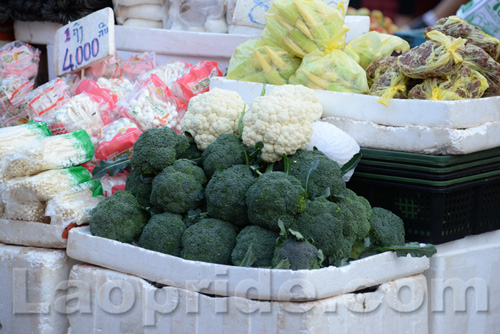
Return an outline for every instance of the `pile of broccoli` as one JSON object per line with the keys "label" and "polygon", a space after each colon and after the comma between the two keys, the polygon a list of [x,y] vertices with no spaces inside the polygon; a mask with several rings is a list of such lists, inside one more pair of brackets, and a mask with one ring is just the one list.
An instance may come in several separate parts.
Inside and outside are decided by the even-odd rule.
{"label": "pile of broccoli", "polygon": [[190,260],[240,266],[298,270],[345,264],[350,260],[387,250],[393,250],[402,255],[431,256],[434,250],[426,248],[427,253],[419,251],[421,245],[405,244],[404,224],[401,218],[386,209],[371,206],[369,202],[346,187],[343,177],[344,172],[337,163],[318,150],[300,150],[280,163],[266,164],[259,159],[262,144],[247,148],[238,136],[230,134],[220,136],[202,152],[186,137],[169,128],[145,130],[134,146],[131,161],[133,169],[127,178],[126,188],[101,202],[93,211],[90,226],[91,234],[128,243],[134,243],[141,247]]}

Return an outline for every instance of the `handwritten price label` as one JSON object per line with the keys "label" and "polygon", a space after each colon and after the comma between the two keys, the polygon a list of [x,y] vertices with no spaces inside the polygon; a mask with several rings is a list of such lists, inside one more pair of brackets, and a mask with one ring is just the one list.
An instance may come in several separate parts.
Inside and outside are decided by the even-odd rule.
{"label": "handwritten price label", "polygon": [[70,23],[57,30],[55,38],[55,43],[54,72],[58,76],[71,72],[77,71],[89,66],[96,62],[106,59],[114,55],[115,51],[114,26],[114,15],[112,9],[105,8],[76,21]]}

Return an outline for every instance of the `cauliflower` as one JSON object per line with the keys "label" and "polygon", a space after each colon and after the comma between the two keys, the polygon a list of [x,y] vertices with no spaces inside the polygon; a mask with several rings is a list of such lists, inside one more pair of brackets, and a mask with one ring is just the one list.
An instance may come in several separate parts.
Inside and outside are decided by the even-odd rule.
{"label": "cauliflower", "polygon": [[243,143],[249,147],[260,141],[264,143],[264,147],[262,151],[262,159],[267,162],[273,162],[281,160],[283,154],[291,155],[300,149],[305,149],[311,140],[313,133],[312,123],[321,117],[323,109],[315,92],[311,89],[303,86],[285,85],[274,88],[267,96],[258,97],[252,102],[243,118]]}
{"label": "cauliflower", "polygon": [[186,113],[181,122],[181,129],[191,134],[200,150],[204,151],[210,143],[214,142],[220,135],[227,134],[238,134],[238,124],[242,111],[246,108],[246,104],[237,92],[217,88],[213,88],[208,92],[195,96],[191,99]]}

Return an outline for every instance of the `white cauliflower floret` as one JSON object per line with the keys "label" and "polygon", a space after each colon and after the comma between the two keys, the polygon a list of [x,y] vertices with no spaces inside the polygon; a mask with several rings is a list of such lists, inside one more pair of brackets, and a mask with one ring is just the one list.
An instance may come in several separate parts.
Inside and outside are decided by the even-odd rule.
{"label": "white cauliflower floret", "polygon": [[194,139],[197,146],[201,151],[205,150],[209,144],[216,140],[220,135],[227,134],[238,134],[238,124],[242,111],[246,108],[246,104],[237,92],[217,88],[213,88],[208,92],[195,96],[191,99],[186,113],[181,122],[181,128],[183,132],[189,132]]}
{"label": "white cauliflower floret", "polygon": [[249,147],[260,141],[264,143],[261,159],[267,162],[274,162],[282,159],[283,154],[291,155],[300,149],[305,149],[311,140],[313,133],[312,122],[320,118],[323,110],[321,105],[313,90],[305,87],[286,85],[274,88],[269,95],[256,98],[250,105],[243,119],[243,143]]}

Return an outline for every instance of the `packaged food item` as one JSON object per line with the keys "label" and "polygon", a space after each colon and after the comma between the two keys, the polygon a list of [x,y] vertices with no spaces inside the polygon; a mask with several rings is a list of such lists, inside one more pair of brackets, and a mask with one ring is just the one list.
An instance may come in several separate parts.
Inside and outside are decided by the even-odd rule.
{"label": "packaged food item", "polygon": [[120,172],[116,174],[112,176],[108,174],[107,174],[100,179],[102,184],[104,196],[108,197],[112,195],[117,191],[121,191],[125,190],[126,182],[129,172]]}
{"label": "packaged food item", "polygon": [[23,202],[12,201],[4,203],[4,210],[2,218],[7,219],[14,220],[31,221],[43,223],[49,223],[48,217],[45,217],[45,207],[44,203],[38,202]]}
{"label": "packaged food item", "polygon": [[13,101],[21,98],[30,91],[32,90],[33,86],[33,81],[23,77],[9,76],[0,79],[0,107],[5,105],[4,109],[8,108],[9,104],[12,104]]}
{"label": "packaged food item", "polygon": [[122,61],[122,71],[121,76],[125,77],[130,80],[134,81],[139,78],[141,74],[149,71],[155,68],[157,64],[156,56],[154,52],[143,52],[145,53],[132,55],[127,59]]}
{"label": "packaged food item", "polygon": [[265,16],[266,25],[262,35],[262,40],[267,44],[272,44],[283,48],[293,55],[302,58],[311,52],[337,48],[344,49],[346,42],[345,34],[349,29],[345,24],[343,15],[340,11],[329,6],[321,1],[299,0],[275,0]]}
{"label": "packaged food item", "polygon": [[9,127],[27,124],[32,118],[29,113],[29,107],[24,99],[18,99],[14,100],[12,104],[6,102],[6,108],[0,116],[0,126],[5,127]]}
{"label": "packaged food item", "polygon": [[227,74],[227,78],[230,79],[245,81],[267,83],[277,85],[287,84],[290,77],[297,69],[300,65],[301,59],[290,54],[282,48],[272,45],[267,45],[260,40],[250,39],[238,46],[231,57]]}
{"label": "packaged food item", "polygon": [[385,57],[381,57],[373,61],[366,69],[368,84],[370,88],[380,75],[383,75],[387,70],[393,66],[397,66],[397,57],[391,56],[387,56]]}
{"label": "packaged food item", "polygon": [[465,50],[465,40],[461,38],[455,38],[447,36],[436,30],[426,33],[429,40],[407,51],[398,57],[398,64],[403,74],[409,77],[417,79],[422,79],[445,76],[453,74],[461,67]]}
{"label": "packaged food item", "polygon": [[113,0],[113,4],[117,23],[124,25],[147,27],[154,28],[162,28],[168,18],[169,0],[147,0],[143,1],[137,0]]}
{"label": "packaged food item", "polygon": [[117,78],[121,77],[122,73],[122,61],[119,55],[116,52],[112,57],[99,62],[93,64],[88,68],[86,72],[86,76],[92,78],[96,80],[100,78]]}
{"label": "packaged food item", "polygon": [[439,19],[433,27],[428,27],[425,31],[426,38],[428,39],[428,33],[435,30],[443,33],[443,34],[457,38],[461,38],[466,39],[468,43],[478,46],[484,50],[493,58],[497,61],[500,61],[500,42],[498,39],[487,34],[480,28],[471,24],[457,16],[450,16]]}
{"label": "packaged food item", "polygon": [[168,14],[168,18],[165,22],[164,28],[172,30],[205,32],[222,33],[227,33],[228,28],[225,16],[226,12],[226,2],[223,0],[171,0]]}
{"label": "packaged food item", "polygon": [[40,59],[40,50],[37,49],[28,44],[18,41],[14,41],[0,48],[0,77],[4,78],[10,76],[14,76],[26,78],[31,80],[35,78],[38,72],[39,61]]}
{"label": "packaged food item", "polygon": [[111,94],[115,95],[118,100],[124,97],[128,92],[132,90],[134,84],[129,80],[120,76],[119,78],[110,79],[102,78],[97,79],[97,84],[102,88],[109,90]]}
{"label": "packaged food item", "polygon": [[126,153],[131,157],[133,146],[142,132],[134,122],[127,118],[121,118],[102,128],[99,135],[99,141],[96,146],[95,159],[108,161],[113,159]]}
{"label": "packaged food item", "polygon": [[300,84],[315,89],[320,89],[340,92],[366,94],[369,90],[365,70],[349,56],[340,49],[334,49],[323,52],[313,52],[304,57],[302,62],[295,74],[290,77],[289,82],[292,84]]}
{"label": "packaged food item", "polygon": [[479,72],[487,79],[489,87],[483,95],[483,97],[494,96],[500,95],[500,64],[496,61],[485,51],[481,48],[472,44],[468,44],[466,47],[464,56],[463,65],[468,67]]}
{"label": "packaged food item", "polygon": [[415,86],[408,92],[408,98],[413,99],[438,100],[458,100],[480,98],[488,87],[488,84],[486,78],[476,71],[464,66],[462,66],[458,71],[451,75],[446,77],[425,79],[422,83]]}
{"label": "packaged food item", "polygon": [[52,169],[59,169],[78,165],[91,160],[94,154],[94,147],[90,137],[85,130],[79,129],[71,133],[43,138],[33,144],[29,143],[15,151],[4,155],[0,161],[0,180],[10,179],[15,177],[28,176]]}
{"label": "packaged food item", "polygon": [[150,78],[151,74],[155,74],[170,88],[175,81],[179,78],[192,67],[192,64],[182,61],[172,61],[157,67],[141,76],[141,80],[146,80]]}
{"label": "packaged food item", "polygon": [[346,48],[356,53],[359,57],[358,63],[365,69],[376,59],[383,57],[390,56],[395,54],[399,55],[409,50],[410,46],[408,42],[397,36],[371,31],[354,38],[351,42],[347,44]]}
{"label": "packaged food item", "polygon": [[371,87],[369,94],[371,95],[380,96],[380,98],[376,101],[387,106],[389,102],[393,98],[399,98],[399,99],[407,97],[407,83],[411,79],[402,74],[397,64],[393,64],[386,69],[383,74],[379,75]]}
{"label": "packaged food item", "polygon": [[30,117],[38,117],[48,112],[55,110],[65,103],[70,97],[68,87],[62,79],[58,78],[48,82],[43,85],[38,87],[24,96],[23,100],[26,104]]}
{"label": "packaged food item", "polygon": [[194,96],[209,91],[210,78],[223,75],[221,71],[218,67],[218,63],[214,61],[203,61],[193,66],[172,84],[172,90],[176,97],[180,99],[184,103],[188,104],[190,99]]}
{"label": "packaged food item", "polygon": [[0,159],[5,155],[11,152],[15,152],[20,148],[31,142],[39,140],[46,137],[50,136],[51,134],[45,123],[39,122],[31,122],[26,124],[17,126],[0,128]]}

